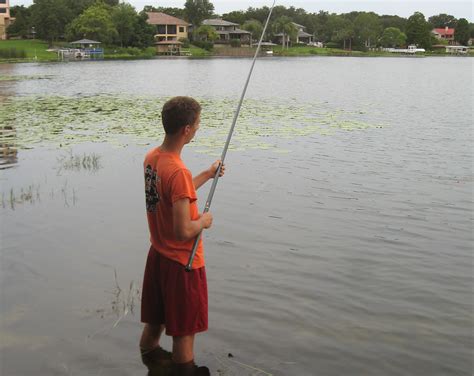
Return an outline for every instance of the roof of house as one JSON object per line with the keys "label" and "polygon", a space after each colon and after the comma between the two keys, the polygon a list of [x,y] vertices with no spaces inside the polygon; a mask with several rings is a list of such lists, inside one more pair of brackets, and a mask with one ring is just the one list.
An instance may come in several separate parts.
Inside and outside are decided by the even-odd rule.
{"label": "roof of house", "polygon": [[303,31],[299,31],[298,33],[298,37],[312,37],[312,35]]}
{"label": "roof of house", "polygon": [[183,43],[179,41],[158,41],[160,42],[155,42],[155,45],[182,45]]}
{"label": "roof of house", "polygon": [[224,19],[207,19],[202,22],[203,25],[216,26],[238,26],[238,24],[223,20]]}
{"label": "roof of house", "polygon": [[155,25],[181,25],[188,26],[191,25],[187,22],[183,20],[166,14],[161,12],[147,12],[148,18],[147,22],[150,24]]}
{"label": "roof of house", "polygon": [[436,28],[432,31],[435,32],[441,35],[453,35],[455,31],[455,29],[453,28]]}
{"label": "roof of house", "polygon": [[292,22],[296,27],[306,29],[306,27],[302,25],[298,24],[294,22]]}
{"label": "roof of house", "polygon": [[216,33],[219,34],[251,34],[251,33],[245,30],[237,29],[233,30],[216,30]]}
{"label": "roof of house", "polygon": [[86,39],[83,39],[69,43],[72,44],[100,44],[102,43],[97,41]]}
{"label": "roof of house", "polygon": [[[299,31],[298,33],[298,37],[301,38],[308,37],[312,37],[312,35],[307,33],[303,31]],[[274,36],[279,37],[283,37],[283,33],[276,33],[278,34],[274,34]],[[286,33],[285,35],[287,35]]]}

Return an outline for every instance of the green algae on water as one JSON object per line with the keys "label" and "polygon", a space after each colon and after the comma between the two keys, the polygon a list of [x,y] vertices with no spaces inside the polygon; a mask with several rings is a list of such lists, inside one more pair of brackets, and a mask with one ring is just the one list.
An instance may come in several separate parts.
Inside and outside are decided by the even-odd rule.
{"label": "green algae on water", "polygon": [[19,81],[43,79],[50,79],[54,76],[52,75],[0,75],[0,82],[5,81]]}
{"label": "green algae on water", "polygon": [[[12,145],[19,148],[29,148],[39,144],[53,144],[61,147],[86,142],[108,143],[117,147],[123,147],[130,144],[145,145],[159,141],[164,135],[161,123],[161,108],[168,98],[113,95],[69,96],[35,96],[6,98],[0,108],[0,143]],[[366,121],[366,115],[359,110],[347,111],[332,108],[323,103],[305,103],[247,99],[242,108],[232,140],[231,151],[240,151],[249,149],[276,150],[279,140],[311,136],[330,136],[336,132],[361,131],[381,126],[371,124]],[[198,98],[202,106],[201,129],[195,141],[189,144],[201,153],[217,154],[227,136],[235,111],[235,101],[227,98]]]}

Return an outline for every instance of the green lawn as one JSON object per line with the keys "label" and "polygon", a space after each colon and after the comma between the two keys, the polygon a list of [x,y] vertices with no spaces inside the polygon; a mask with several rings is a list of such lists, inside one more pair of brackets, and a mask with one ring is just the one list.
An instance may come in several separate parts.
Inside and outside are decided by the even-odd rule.
{"label": "green lawn", "polygon": [[337,49],[333,48],[322,48],[306,46],[291,47],[287,49],[283,49],[280,45],[274,48],[274,56],[312,56],[316,55],[325,56],[394,56],[389,53],[385,52],[372,52],[374,51],[365,52],[361,51]]}
{"label": "green lawn", "polygon": [[18,52],[24,51],[26,55],[26,58],[4,58],[0,57],[0,62],[7,62],[14,61],[12,62],[23,61],[35,61],[35,55],[38,61],[56,61],[57,57],[56,53],[46,51],[48,48],[48,43],[43,41],[35,40],[7,40],[5,41],[0,41],[0,50],[9,50],[14,49]]}
{"label": "green lawn", "polygon": [[[407,55],[401,55],[380,51],[366,51],[368,52],[352,50],[352,51],[340,49],[328,48],[321,48],[305,46],[292,47],[283,49],[280,45],[273,48],[275,56],[312,56],[316,55],[327,56],[354,56],[377,57],[381,56],[392,57],[402,57]],[[428,56],[452,56],[451,54],[447,53],[443,50],[439,51],[428,51],[424,54],[420,53],[416,54],[417,57]],[[470,49],[468,55],[469,56],[474,56],[474,49]]]}

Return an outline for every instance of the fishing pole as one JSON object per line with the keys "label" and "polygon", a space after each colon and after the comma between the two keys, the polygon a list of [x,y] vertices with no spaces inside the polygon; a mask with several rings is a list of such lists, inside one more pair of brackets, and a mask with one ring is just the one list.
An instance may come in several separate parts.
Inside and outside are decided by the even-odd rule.
{"label": "fishing pole", "polygon": [[[220,174],[232,136],[242,105],[250,80],[261,46],[263,39],[271,17],[276,1],[274,0],[266,21],[265,25],[260,38],[246,82],[237,108],[233,120],[221,157],[220,163],[215,173],[213,181],[203,212],[204,213],[208,212],[210,208],[212,200],[217,184]],[[192,270],[192,265],[202,233],[202,230],[196,237],[193,246],[188,262],[184,269],[188,272]]]}

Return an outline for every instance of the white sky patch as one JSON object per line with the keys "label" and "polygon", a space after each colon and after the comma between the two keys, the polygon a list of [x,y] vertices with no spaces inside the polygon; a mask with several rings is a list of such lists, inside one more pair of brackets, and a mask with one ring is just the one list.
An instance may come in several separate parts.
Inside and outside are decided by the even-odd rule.
{"label": "white sky patch", "polygon": [[[448,0],[443,1],[421,0],[366,0],[362,1],[358,0],[333,1],[299,0],[277,0],[277,5],[292,6],[305,9],[308,12],[318,12],[322,10],[332,13],[347,13],[353,11],[372,11],[380,15],[396,15],[407,18],[416,11],[422,12],[426,18],[442,13],[450,14],[458,18],[465,18],[472,22],[474,13],[473,2],[469,0],[454,1]],[[221,14],[236,10],[245,10],[250,7],[259,8],[263,6],[271,6],[273,0],[211,0],[215,7],[216,13]],[[184,7],[185,0],[128,0],[138,11],[142,10],[145,5],[168,7]],[[33,0],[10,0],[10,5],[31,5]]]}

